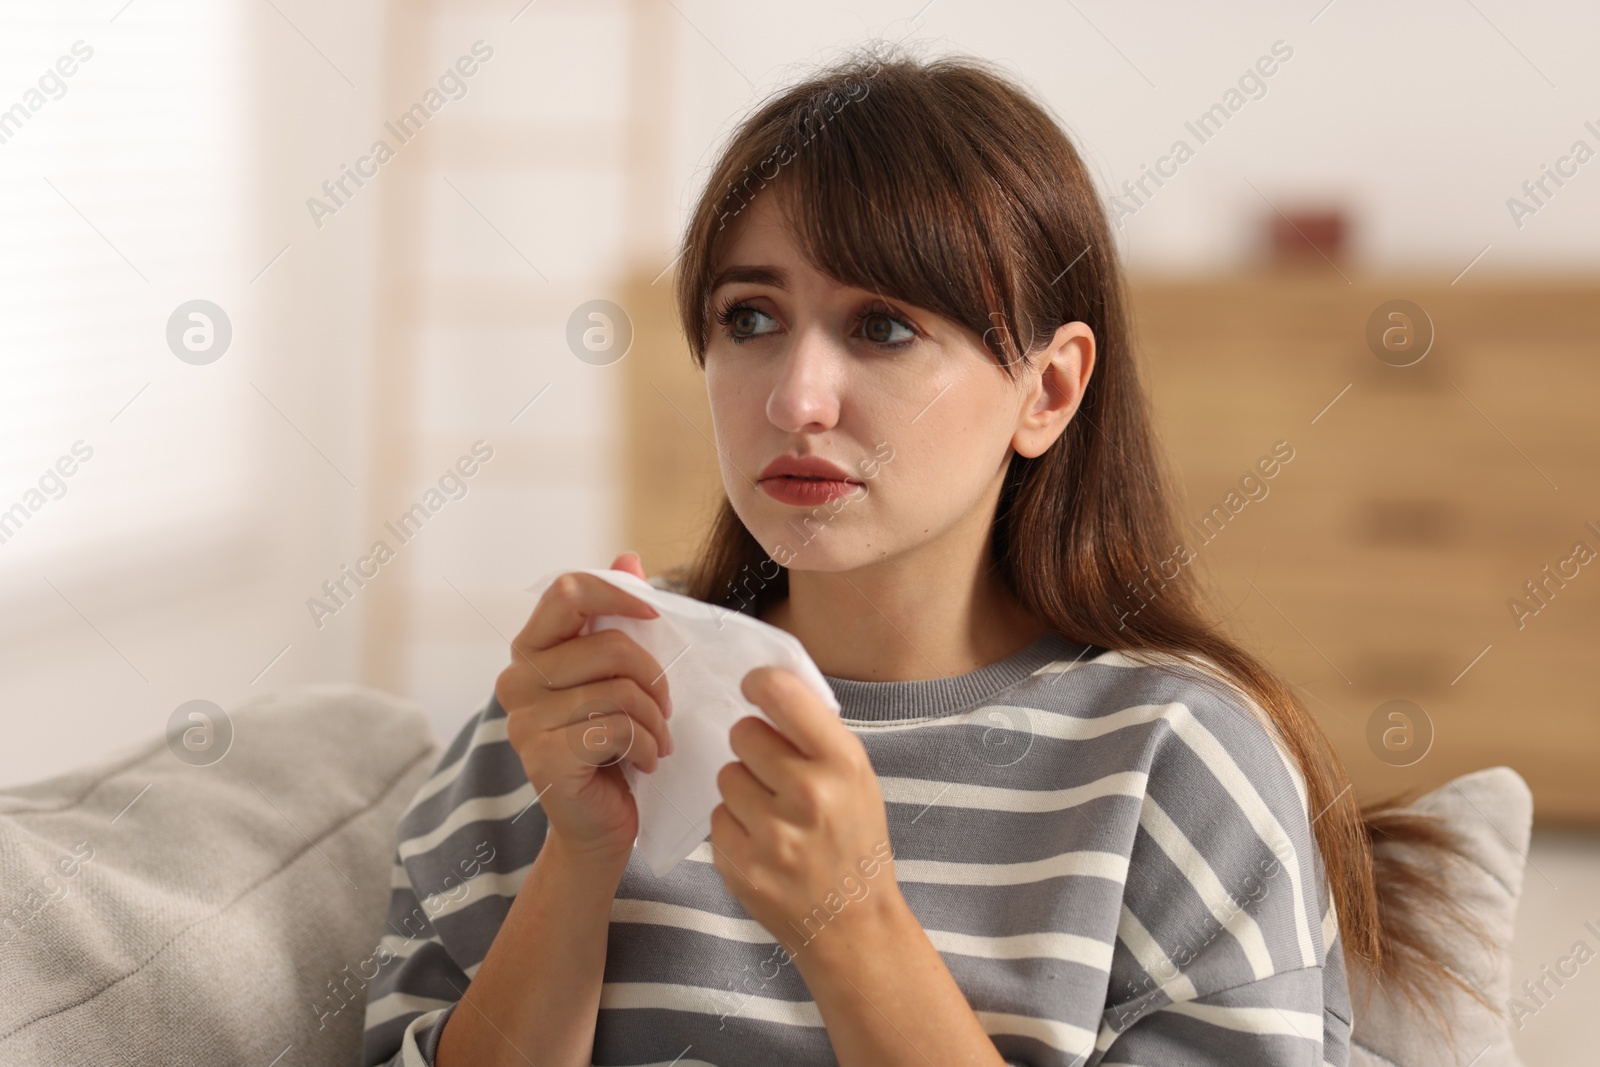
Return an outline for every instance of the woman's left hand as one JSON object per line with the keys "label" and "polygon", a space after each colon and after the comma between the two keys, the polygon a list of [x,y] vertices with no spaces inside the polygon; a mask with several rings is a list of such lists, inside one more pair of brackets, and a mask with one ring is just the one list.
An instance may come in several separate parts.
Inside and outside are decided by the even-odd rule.
{"label": "woman's left hand", "polygon": [[791,672],[764,666],[746,674],[741,691],[772,720],[747,717],[734,725],[730,738],[737,761],[722,768],[717,781],[724,800],[712,813],[713,859],[731,895],[779,941],[809,988],[841,1067],[1004,1066],[996,1048],[899,890],[893,865],[884,798],[862,742]]}
{"label": "woman's left hand", "polygon": [[731,895],[803,965],[816,955],[802,950],[824,932],[832,932],[819,946],[845,952],[851,938],[846,929],[869,929],[889,918],[902,919],[905,906],[895,880],[883,796],[862,742],[790,671],[765,666],[747,673],[740,690],[778,726],[753,716],[742,719],[731,729],[730,742],[738,761],[724,766],[716,779],[724,801],[713,811],[711,836],[716,864]]}

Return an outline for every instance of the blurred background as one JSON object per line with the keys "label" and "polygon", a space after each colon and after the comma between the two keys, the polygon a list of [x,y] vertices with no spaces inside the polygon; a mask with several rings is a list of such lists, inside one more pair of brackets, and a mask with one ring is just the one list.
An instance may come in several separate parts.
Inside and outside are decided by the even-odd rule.
{"label": "blurred background", "polygon": [[[869,38],[995,60],[1049,105],[1085,157],[1117,222],[1148,379],[1201,573],[1228,627],[1286,673],[1335,741],[1364,800],[1505,762],[1533,786],[1537,828],[1519,924],[1514,987],[1569,951],[1600,908],[1600,418],[1600,76],[1592,60],[1600,9],[1576,3],[1306,1],[1204,4],[856,2],[759,6],[704,0],[316,2],[309,0],[9,0],[0,18],[0,697],[8,717],[0,784],[46,777],[151,737],[185,700],[230,704],[310,679],[356,681],[414,698],[446,739],[487,699],[541,577],[638,549],[650,574],[688,557],[721,491],[701,379],[681,342],[669,297],[678,231],[725,136],[760,99]],[[1600,969],[1586,968],[1517,1032],[1533,1064],[1593,1063]],[[1250,475],[1285,444],[1292,455],[1269,480]]]}

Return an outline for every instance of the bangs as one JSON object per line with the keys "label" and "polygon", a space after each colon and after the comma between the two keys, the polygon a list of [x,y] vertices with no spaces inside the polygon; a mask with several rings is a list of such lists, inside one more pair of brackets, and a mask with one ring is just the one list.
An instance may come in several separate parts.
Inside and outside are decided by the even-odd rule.
{"label": "bangs", "polygon": [[1019,160],[1024,156],[1047,169],[1058,165],[1067,139],[1048,117],[1009,98],[970,61],[946,62],[918,69],[867,57],[833,70],[827,78],[795,87],[753,115],[737,133],[700,204],[680,280],[681,310],[698,359],[703,357],[709,282],[743,212],[757,197],[773,196],[807,262],[835,281],[933,311],[971,330],[1005,370],[1064,321],[1071,285],[1052,295],[1030,275],[1059,261],[1055,274],[1084,248],[1055,249],[1047,234],[1061,230],[1024,208],[1051,184],[1030,178]]}

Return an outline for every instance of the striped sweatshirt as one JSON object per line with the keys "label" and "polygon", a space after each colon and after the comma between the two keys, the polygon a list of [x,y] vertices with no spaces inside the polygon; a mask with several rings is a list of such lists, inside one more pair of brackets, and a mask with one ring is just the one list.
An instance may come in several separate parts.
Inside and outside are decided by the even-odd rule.
{"label": "striped sweatshirt", "polygon": [[[1006,1062],[1035,1066],[1348,1064],[1351,1008],[1342,952],[1301,775],[1252,700],[1177,659],[1147,662],[1045,633],[1026,647],[978,670],[942,679],[874,682],[828,677],[847,724],[865,744],[886,802],[893,878]],[[544,839],[547,823],[506,732],[506,713],[493,696],[461,729],[398,823],[390,909],[366,1003],[364,1064],[431,1065],[443,1026],[483,960]],[[633,856],[613,901],[593,1053],[595,1065],[819,1065],[836,1063],[819,1010],[779,943],[729,895],[706,843],[661,879]],[[825,936],[828,911],[819,908],[806,936]],[[896,1027],[915,1043],[917,1020],[897,1019]]]}

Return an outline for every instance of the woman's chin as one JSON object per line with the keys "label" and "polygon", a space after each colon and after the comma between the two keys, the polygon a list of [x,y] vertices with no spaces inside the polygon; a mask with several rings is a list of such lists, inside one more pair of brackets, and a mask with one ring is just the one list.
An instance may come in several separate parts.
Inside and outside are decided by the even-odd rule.
{"label": "woman's chin", "polygon": [[882,555],[856,537],[846,538],[822,533],[806,544],[798,543],[793,530],[779,530],[771,555],[776,561],[788,560],[783,565],[791,574],[800,571],[835,574],[853,571],[882,559]]}

